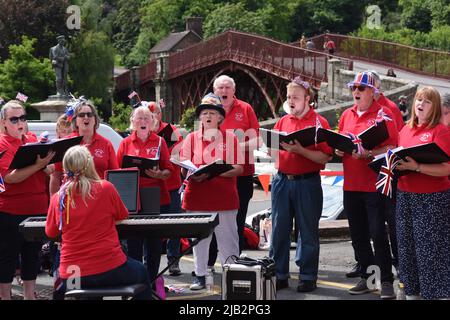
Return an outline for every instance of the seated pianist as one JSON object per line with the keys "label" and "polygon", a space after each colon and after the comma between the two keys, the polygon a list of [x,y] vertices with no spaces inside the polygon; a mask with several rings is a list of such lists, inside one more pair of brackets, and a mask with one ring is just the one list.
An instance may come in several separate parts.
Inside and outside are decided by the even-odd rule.
{"label": "seated pianist", "polygon": [[[115,226],[117,221],[123,220],[128,217],[128,212],[115,188],[110,182],[100,179],[95,169],[92,155],[85,146],[74,146],[67,151],[63,160],[63,166],[66,177],[66,181],[51,199],[46,223],[45,232],[49,238],[56,238],[60,234],[62,241],[60,267],[60,275],[63,281],[61,291],[66,291],[68,278],[79,277],[81,289],[139,284],[146,284],[146,289],[138,294],[133,298],[141,300],[150,300],[152,296],[150,283],[145,266],[141,263],[125,255],[120,244],[118,234]],[[79,266],[74,270],[70,267]],[[65,295],[59,293],[60,297]]]}

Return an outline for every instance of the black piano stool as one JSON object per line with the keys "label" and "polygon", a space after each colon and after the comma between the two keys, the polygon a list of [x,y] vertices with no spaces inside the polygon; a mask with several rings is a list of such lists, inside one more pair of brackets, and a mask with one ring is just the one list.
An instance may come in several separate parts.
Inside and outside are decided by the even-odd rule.
{"label": "black piano stool", "polygon": [[103,287],[84,289],[76,289],[68,291],[64,294],[66,298],[74,298],[78,300],[101,300],[105,297],[122,297],[122,299],[126,299],[131,298],[138,294],[146,289],[146,285],[142,284],[134,284],[136,285],[121,286],[107,287]]}

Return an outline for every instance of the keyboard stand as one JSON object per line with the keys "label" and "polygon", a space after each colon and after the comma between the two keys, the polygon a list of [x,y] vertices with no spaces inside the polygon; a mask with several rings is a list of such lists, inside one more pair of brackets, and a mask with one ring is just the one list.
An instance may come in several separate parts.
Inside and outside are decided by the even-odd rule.
{"label": "keyboard stand", "polygon": [[[163,275],[175,262],[179,262],[180,259],[186,254],[196,245],[202,240],[205,238],[196,238],[185,250],[180,253],[180,256],[175,259],[168,264],[163,270],[159,272],[155,279],[154,278],[151,282],[151,287],[153,287],[153,285],[157,278]],[[152,288],[152,295],[155,300],[162,300],[162,299]]]}

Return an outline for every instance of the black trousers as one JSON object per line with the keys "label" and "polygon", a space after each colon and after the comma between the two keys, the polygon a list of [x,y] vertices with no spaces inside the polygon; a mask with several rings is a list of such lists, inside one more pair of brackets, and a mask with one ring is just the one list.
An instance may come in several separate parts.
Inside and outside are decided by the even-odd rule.
{"label": "black trousers", "polygon": [[[363,272],[362,278],[368,278],[366,271],[369,266],[376,264],[380,268],[381,274],[381,281],[393,282],[392,265],[390,249],[385,223],[385,209],[384,200],[379,192],[366,192],[344,191],[344,206],[348,219],[352,244],[355,250],[355,256],[357,257]],[[374,247],[373,249],[370,241],[372,239]]]}

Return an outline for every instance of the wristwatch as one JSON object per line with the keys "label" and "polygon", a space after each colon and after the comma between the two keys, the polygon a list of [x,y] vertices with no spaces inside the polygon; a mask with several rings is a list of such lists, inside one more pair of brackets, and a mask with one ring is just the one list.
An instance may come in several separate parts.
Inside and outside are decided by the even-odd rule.
{"label": "wristwatch", "polygon": [[419,164],[416,170],[415,168],[415,172],[420,173],[421,172],[420,167],[420,166]]}

